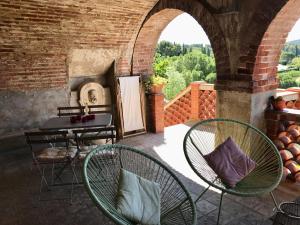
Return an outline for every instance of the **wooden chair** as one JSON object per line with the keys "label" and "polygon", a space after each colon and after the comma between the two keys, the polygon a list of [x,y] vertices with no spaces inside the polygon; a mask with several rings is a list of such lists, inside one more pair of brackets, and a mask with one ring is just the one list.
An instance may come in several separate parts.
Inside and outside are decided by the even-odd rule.
{"label": "wooden chair", "polygon": [[[86,129],[72,130],[75,135],[75,139],[78,151],[78,158],[80,161],[84,159],[87,154],[94,148],[98,146],[96,145],[107,144],[110,140],[113,145],[116,137],[116,132],[114,124],[106,127],[101,127]],[[99,142],[99,141],[103,141],[104,142]]]}
{"label": "wooden chair", "polygon": [[56,108],[58,109],[58,115],[59,117],[66,116],[72,116],[83,115],[84,113],[84,107],[80,106],[75,106],[71,107],[60,107]]}
{"label": "wooden chair", "polygon": [[88,106],[89,112],[87,113],[91,114],[95,114],[108,113],[113,113],[113,105],[90,105]]}
{"label": "wooden chair", "polygon": [[[35,165],[41,174],[40,193],[41,195],[43,184],[47,185],[48,190],[50,185],[59,185],[65,184],[62,179],[61,176],[67,167],[70,167],[73,175],[72,180],[75,178],[77,181],[77,179],[72,162],[76,155],[77,149],[76,147],[69,147],[69,140],[67,137],[68,131],[47,131],[45,132],[25,132],[26,140],[30,148],[32,153],[33,165]],[[47,166],[51,166],[51,184],[47,180],[45,173]],[[59,179],[60,183],[56,184]],[[57,168],[55,168],[58,164],[59,168]],[[58,169],[58,171],[54,172]]]}

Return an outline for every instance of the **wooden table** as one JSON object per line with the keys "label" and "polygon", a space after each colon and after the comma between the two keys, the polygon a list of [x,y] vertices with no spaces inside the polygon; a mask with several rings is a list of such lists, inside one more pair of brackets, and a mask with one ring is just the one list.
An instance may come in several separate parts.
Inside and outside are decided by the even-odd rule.
{"label": "wooden table", "polygon": [[95,119],[85,122],[84,123],[79,121],[75,123],[71,123],[70,121],[70,117],[57,117],[51,118],[44,123],[40,128],[40,130],[53,130],[72,129],[88,128],[95,127],[104,127],[110,125],[112,121],[112,115],[109,113],[102,113],[104,114],[99,114],[95,115]]}

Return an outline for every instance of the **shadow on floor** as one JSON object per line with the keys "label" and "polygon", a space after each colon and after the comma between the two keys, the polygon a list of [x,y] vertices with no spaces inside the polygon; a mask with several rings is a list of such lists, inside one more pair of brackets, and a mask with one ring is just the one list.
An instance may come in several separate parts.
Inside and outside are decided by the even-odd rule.
{"label": "shadow on floor", "polygon": [[[76,186],[72,206],[69,201],[70,187],[60,188],[56,188],[50,191],[44,191],[42,195],[43,201],[39,201],[38,196],[40,181],[40,177],[36,169],[31,169],[31,154],[28,148],[21,148],[8,151],[1,151],[0,158],[0,216],[2,225],[85,225],[100,224],[107,225],[114,224],[99,211],[90,200],[82,186]],[[182,147],[183,137],[190,126],[180,125],[166,128],[164,133],[158,134],[149,134],[123,139],[118,143],[135,147],[151,155],[167,165],[173,170],[190,192],[193,198],[196,199],[197,195],[206,187],[205,183],[199,179],[189,167],[184,157]],[[259,198],[242,198],[226,195],[224,200],[221,217],[221,225],[271,225],[272,223],[268,218],[273,215],[273,205],[270,197],[266,196]],[[197,211],[198,225],[212,225],[216,224],[217,214],[220,195],[216,190],[209,190],[197,204]],[[279,190],[275,194],[279,197],[279,201],[290,200],[291,196]],[[64,200],[55,200],[62,197]]]}

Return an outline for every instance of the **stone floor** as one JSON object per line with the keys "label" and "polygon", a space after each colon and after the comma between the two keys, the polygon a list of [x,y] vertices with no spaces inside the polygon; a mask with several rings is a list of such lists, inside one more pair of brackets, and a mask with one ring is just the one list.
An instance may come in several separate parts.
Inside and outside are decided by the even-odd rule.
{"label": "stone floor", "polygon": [[[56,187],[50,191],[44,190],[41,196],[41,201],[38,200],[38,195],[40,180],[38,172],[33,167],[31,170],[31,155],[28,147],[7,151],[0,151],[0,225],[87,225],[98,224],[105,225],[114,224],[97,209],[90,200],[82,186],[76,187],[72,205],[69,200],[70,187]],[[147,134],[124,139],[120,143],[141,149],[155,157],[172,168],[191,193],[195,199],[198,193],[206,187],[205,183],[199,179],[189,167],[184,157],[182,147],[183,139],[184,135],[189,128],[187,125],[178,125],[166,128],[163,134]],[[273,206],[270,196],[265,196],[258,198],[240,198],[228,195],[225,195],[221,217],[221,225],[271,225],[273,222],[269,219],[273,214],[272,210]],[[197,204],[197,225],[207,225],[216,224],[216,220],[220,195],[218,191],[214,190],[209,190]],[[282,185],[274,192],[279,201],[288,201],[300,196],[300,191],[298,187],[286,185]]]}

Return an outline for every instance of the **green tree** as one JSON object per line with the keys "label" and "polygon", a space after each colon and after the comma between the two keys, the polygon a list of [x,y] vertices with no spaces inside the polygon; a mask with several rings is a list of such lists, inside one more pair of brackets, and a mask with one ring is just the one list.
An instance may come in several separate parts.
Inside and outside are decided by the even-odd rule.
{"label": "green tree", "polygon": [[169,67],[171,60],[167,57],[163,57],[158,53],[155,54],[155,59],[153,65],[154,74],[158,75],[159,76],[167,78],[166,77],[166,72],[168,67]]}
{"label": "green tree", "polygon": [[215,83],[216,77],[216,73],[211,73],[207,75],[205,79],[205,81],[212,84]]}
{"label": "green tree", "polygon": [[298,69],[299,71],[300,67],[300,57],[296,57],[292,59],[291,65],[292,65]]}
{"label": "green tree", "polygon": [[176,56],[180,56],[178,55],[182,54],[182,49],[180,44],[173,43],[166,41],[162,41],[158,44],[156,52],[157,51],[161,56],[171,56],[169,57]]}
{"label": "green tree", "polygon": [[291,52],[285,52],[285,51],[281,53],[280,60],[279,59],[280,64],[286,65],[291,63],[292,60],[295,56],[295,54]]}
{"label": "green tree", "polygon": [[168,70],[167,73],[168,78],[168,82],[164,89],[164,92],[166,99],[170,100],[174,98],[178,93],[186,87],[184,77],[183,79],[182,74],[174,70]]}
{"label": "green tree", "polygon": [[278,73],[280,83],[280,87],[282,88],[295,87],[299,87],[300,85],[300,71],[286,71],[288,72],[284,72]]}

